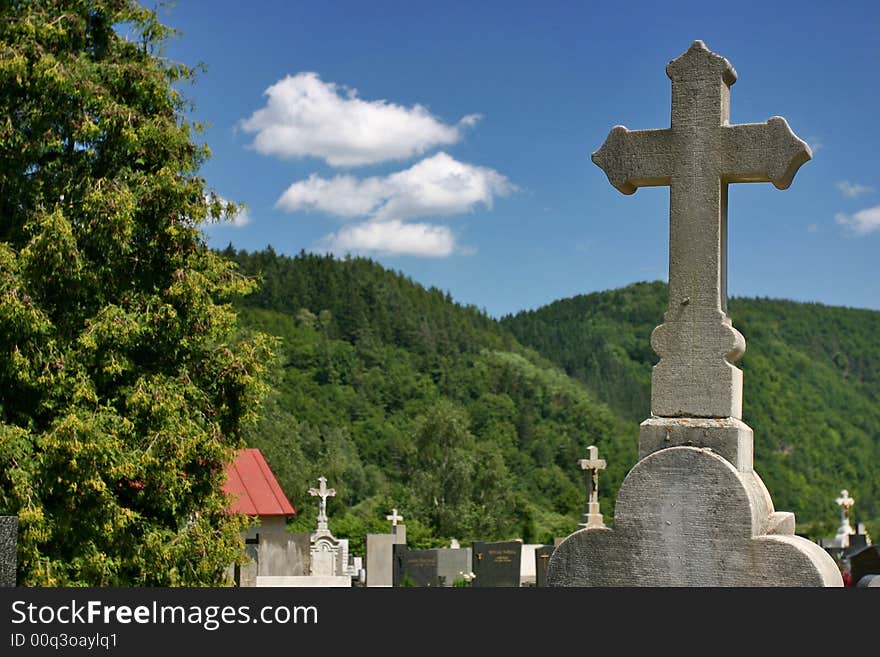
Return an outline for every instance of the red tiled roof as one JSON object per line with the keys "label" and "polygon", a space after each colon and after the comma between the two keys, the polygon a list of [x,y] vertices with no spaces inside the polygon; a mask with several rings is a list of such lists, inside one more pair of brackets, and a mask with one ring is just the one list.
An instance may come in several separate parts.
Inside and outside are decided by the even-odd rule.
{"label": "red tiled roof", "polygon": [[234,462],[229,465],[227,471],[227,481],[223,488],[224,492],[231,496],[230,512],[241,513],[251,516],[294,516],[296,511],[285,495],[259,449],[250,448],[239,451]]}

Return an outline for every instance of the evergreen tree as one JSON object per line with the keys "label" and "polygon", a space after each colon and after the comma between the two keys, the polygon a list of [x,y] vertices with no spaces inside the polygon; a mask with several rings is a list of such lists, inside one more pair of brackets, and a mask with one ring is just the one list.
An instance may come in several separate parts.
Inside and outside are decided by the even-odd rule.
{"label": "evergreen tree", "polygon": [[24,585],[207,585],[221,583],[225,567],[240,557],[240,519],[227,515],[222,486],[225,467],[242,441],[241,426],[254,412],[271,346],[263,335],[239,339],[230,300],[253,286],[227,260],[207,248],[198,226],[225,211],[216,196],[210,198],[197,171],[209,150],[193,141],[193,127],[183,116],[187,104],[174,85],[191,79],[194,71],[158,56],[169,30],[134,0],[30,0],[0,3],[0,513],[20,516],[18,579]]}

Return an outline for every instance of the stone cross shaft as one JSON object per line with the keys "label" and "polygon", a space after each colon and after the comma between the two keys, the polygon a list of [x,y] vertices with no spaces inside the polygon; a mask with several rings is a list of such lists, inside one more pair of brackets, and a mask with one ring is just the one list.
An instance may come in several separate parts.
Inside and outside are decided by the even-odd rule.
{"label": "stone cross shaft", "polygon": [[778,189],[787,189],[799,167],[813,156],[807,144],[795,136],[784,118],[774,117],[764,123],[729,125],[730,87],[736,80],[736,71],[726,59],[708,50],[702,41],[695,41],[683,55],[667,64],[666,72],[672,83],[671,128],[633,131],[617,125],[591,159],[605,171],[611,184],[626,195],[644,186],[670,186],[669,303],[663,322],[652,334],[652,347],[661,358],[652,375],[652,414],[659,417],[742,418],[742,372],[732,364],[745,353],[745,339],[732,325],[727,314],[727,192],[729,183],[772,182]]}
{"label": "stone cross shaft", "polygon": [[327,488],[326,484],[327,480],[322,476],[318,478],[319,484],[319,488],[311,488],[307,491],[310,495],[320,497],[320,501],[319,512],[317,520],[319,530],[328,530],[328,520],[326,512],[326,503],[328,497],[334,497],[336,493],[335,489]]}
{"label": "stone cross shaft", "polygon": [[599,471],[606,469],[606,460],[598,458],[598,448],[592,445],[588,448],[588,459],[579,459],[578,464],[584,472],[585,482],[588,494],[585,509],[580,526],[584,527],[605,526],[599,509],[598,492],[598,483]]}

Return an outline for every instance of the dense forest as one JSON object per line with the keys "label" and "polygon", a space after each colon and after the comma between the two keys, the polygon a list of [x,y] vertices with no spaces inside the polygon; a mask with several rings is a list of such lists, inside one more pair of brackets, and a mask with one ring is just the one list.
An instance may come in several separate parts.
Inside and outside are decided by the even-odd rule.
{"label": "dense forest", "polygon": [[[729,315],[748,343],[745,356],[737,364],[744,372],[744,421],[755,430],[755,467],[769,488],[777,509],[796,512],[798,531],[815,536],[831,536],[839,523],[839,510],[833,501],[845,487],[856,500],[852,516],[866,523],[875,537],[880,529],[880,341],[880,312],[782,300],[734,298],[729,302]],[[649,345],[651,331],[661,320],[667,302],[666,284],[654,282],[557,301],[540,309],[503,318],[500,323],[526,345],[532,347],[580,381],[626,420],[637,423],[649,415],[651,368],[657,359]]]}
{"label": "dense forest", "polygon": [[365,533],[388,531],[385,516],[393,506],[403,511],[410,545],[444,545],[454,538],[463,541],[520,537],[529,542],[544,541],[576,530],[584,504],[584,483],[577,462],[594,443],[609,464],[599,483],[603,509],[609,519],[616,490],[635,458],[637,425],[623,421],[582,384],[524,346],[478,309],[455,304],[447,293],[424,287],[367,259],[338,259],[302,253],[296,259],[278,255],[270,249],[256,253],[228,250],[224,254],[236,260],[244,273],[260,278],[260,290],[239,302],[240,324],[279,337],[273,387],[260,422],[246,434],[250,445],[261,448],[299,514],[294,528],[313,530],[316,505],[306,492],[322,474],[339,493],[327,503],[332,532],[351,538],[354,550],[362,546]]}
{"label": "dense forest", "polygon": [[[260,282],[257,292],[236,302],[243,327],[278,337],[273,389],[258,423],[246,432],[248,443],[262,449],[299,514],[293,528],[305,531],[313,528],[316,504],[306,491],[322,473],[340,493],[329,501],[330,528],[359,548],[367,532],[388,531],[384,516],[393,506],[403,511],[411,545],[445,545],[451,540],[522,538],[528,542],[547,541],[575,530],[583,510],[584,483],[576,462],[593,443],[609,466],[600,478],[600,498],[607,523],[612,521],[615,491],[635,461],[639,422],[649,415],[651,365],[657,361],[648,341],[666,306],[666,285],[651,282],[560,301],[544,308],[496,321],[477,309],[456,304],[446,292],[422,286],[367,259],[299,254],[295,259],[267,250],[250,253],[229,248],[223,253]],[[745,418],[756,434],[756,466],[780,510],[796,511],[799,531],[817,537],[833,535],[839,515],[832,499],[845,487],[857,498],[854,516],[876,530],[880,423],[877,380],[880,375],[880,349],[869,340],[880,328],[880,313],[779,301],[736,299],[730,303],[734,323],[748,339],[748,353],[740,363],[745,372]]]}

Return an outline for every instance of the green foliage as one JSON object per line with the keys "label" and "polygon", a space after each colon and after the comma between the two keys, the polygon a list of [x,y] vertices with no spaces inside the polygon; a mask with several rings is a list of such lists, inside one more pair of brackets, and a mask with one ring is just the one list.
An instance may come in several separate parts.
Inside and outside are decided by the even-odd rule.
{"label": "green foliage", "polygon": [[[834,500],[844,487],[857,499],[853,514],[866,523],[874,536],[880,535],[880,348],[880,316],[878,312],[775,300],[734,298],[729,305],[734,324],[747,339],[747,353],[738,364],[744,372],[744,419],[755,431],[755,467],[769,488],[777,508],[796,512],[800,531],[815,538],[832,536],[839,516]],[[580,296],[556,302],[538,310],[504,318],[501,323],[524,343],[538,350],[589,387],[614,410],[635,422],[650,415],[650,371],[657,358],[650,350],[649,334],[661,322],[666,303],[666,285],[657,282],[635,284],[622,289]]]}
{"label": "green foliage", "polygon": [[19,583],[26,585],[204,585],[221,583],[225,566],[240,558],[240,519],[228,516],[221,488],[226,464],[242,442],[241,426],[254,412],[271,346],[267,337],[236,338],[236,315],[228,301],[254,288],[233,265],[206,247],[198,226],[222,212],[217,200],[207,204],[204,182],[196,173],[208,150],[192,141],[192,126],[184,120],[185,102],[173,84],[192,78],[192,71],[156,55],[169,31],[133,0],[34,0],[0,3],[0,425],[0,513],[20,516]]}
{"label": "green foliage", "polygon": [[627,426],[580,385],[533,352],[524,348],[481,312],[453,304],[447,294],[427,289],[366,259],[339,259],[302,253],[295,258],[279,256],[270,249],[253,254],[229,249],[225,254],[238,260],[244,272],[261,277],[261,292],[241,300],[241,322],[281,338],[272,392],[259,423],[246,433],[249,444],[261,448],[299,514],[292,528],[304,532],[313,529],[317,504],[305,492],[322,473],[339,492],[328,501],[331,529],[339,536],[348,536],[357,552],[365,534],[389,531],[385,515],[396,506],[406,518],[408,544],[413,548],[446,546],[453,537],[465,542],[520,537],[527,541],[547,541],[575,530],[583,509],[585,489],[577,465],[589,444],[596,444],[609,459],[609,469],[600,482],[603,508],[609,520],[617,487],[635,460],[637,425]]}

